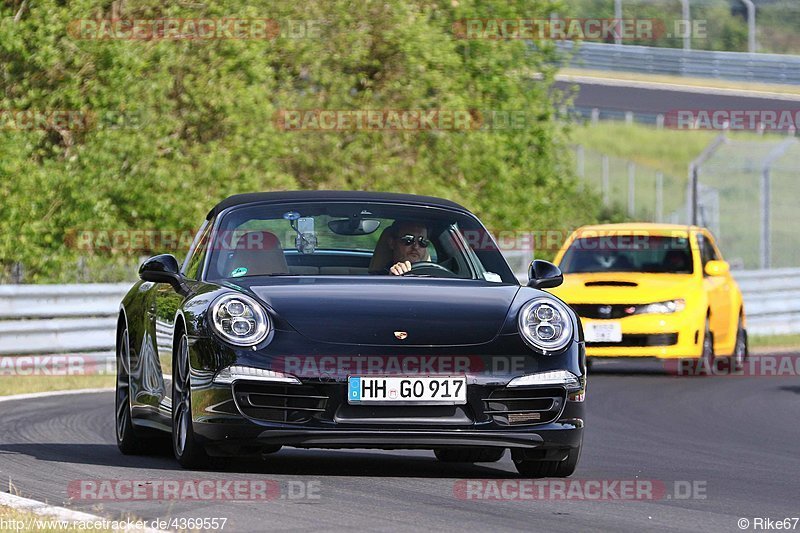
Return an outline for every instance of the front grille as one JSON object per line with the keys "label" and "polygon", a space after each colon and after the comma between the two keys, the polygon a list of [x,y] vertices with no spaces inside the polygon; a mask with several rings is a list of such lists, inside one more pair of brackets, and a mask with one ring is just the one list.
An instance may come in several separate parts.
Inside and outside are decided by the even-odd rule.
{"label": "front grille", "polygon": [[678,333],[667,333],[665,334],[623,334],[621,342],[587,342],[586,347],[642,347],[665,346],[669,346],[677,344],[678,340]]}
{"label": "front grille", "polygon": [[563,409],[567,391],[561,387],[551,387],[549,388],[506,388],[496,389],[486,398],[482,398],[484,405],[484,414],[491,416],[496,423],[510,425],[538,424],[551,422],[557,418]]}
{"label": "front grille", "polygon": [[613,304],[609,305],[603,304],[571,304],[571,306],[580,317],[592,319],[618,319],[633,315],[636,310],[636,305],[632,304]]}
{"label": "front grille", "polygon": [[307,422],[313,417],[325,413],[329,397],[314,386],[308,385],[296,385],[270,384],[250,382],[236,382],[233,388],[235,402],[242,414],[251,418],[272,422],[297,423]]}

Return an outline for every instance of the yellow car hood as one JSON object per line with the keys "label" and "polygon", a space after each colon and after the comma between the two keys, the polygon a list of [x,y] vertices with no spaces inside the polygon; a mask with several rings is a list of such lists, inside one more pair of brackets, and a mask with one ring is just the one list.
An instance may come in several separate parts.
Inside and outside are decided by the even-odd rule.
{"label": "yellow car hood", "polygon": [[564,274],[564,282],[561,286],[547,290],[568,303],[643,304],[682,298],[686,298],[687,294],[698,289],[695,285],[696,281],[692,274],[656,274],[636,272],[627,272],[621,273],[608,272],[604,273]]}

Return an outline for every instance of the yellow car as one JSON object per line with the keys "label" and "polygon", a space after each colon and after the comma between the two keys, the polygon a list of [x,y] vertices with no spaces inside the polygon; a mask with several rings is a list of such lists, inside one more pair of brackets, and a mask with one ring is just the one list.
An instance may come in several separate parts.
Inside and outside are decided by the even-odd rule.
{"label": "yellow car", "polygon": [[572,233],[554,259],[564,274],[564,284],[550,291],[572,306],[581,318],[586,344],[586,353],[590,358],[611,357],[644,357],[697,359],[708,365],[713,364],[715,356],[730,357],[731,368],[741,368],[747,355],[747,337],[742,295],[709,231],[703,227],[639,223],[585,226]]}

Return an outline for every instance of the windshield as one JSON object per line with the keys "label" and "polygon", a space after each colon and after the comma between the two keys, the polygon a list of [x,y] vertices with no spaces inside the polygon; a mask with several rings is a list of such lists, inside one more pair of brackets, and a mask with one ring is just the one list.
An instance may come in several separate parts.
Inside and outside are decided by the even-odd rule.
{"label": "windshield", "polygon": [[689,274],[693,272],[692,252],[687,237],[648,236],[638,235],[621,235],[610,237],[594,237],[578,238],[571,244],[559,265],[563,273],[624,272],[635,272]]}
{"label": "windshield", "polygon": [[477,220],[464,214],[443,209],[402,205],[360,203],[309,202],[294,204],[250,205],[232,209],[223,216],[213,236],[206,276],[207,280],[229,280],[258,276],[353,276],[390,275],[390,267],[398,261],[409,261],[414,268],[405,275],[480,280],[501,283],[518,283],[499,251],[493,246],[475,246],[477,240],[464,237],[486,231]]}

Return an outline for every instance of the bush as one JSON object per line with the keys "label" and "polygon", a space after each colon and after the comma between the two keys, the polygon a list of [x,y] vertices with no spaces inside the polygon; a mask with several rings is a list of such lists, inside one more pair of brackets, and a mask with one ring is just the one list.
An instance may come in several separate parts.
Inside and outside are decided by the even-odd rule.
{"label": "bush", "polygon": [[[523,41],[466,41],[453,37],[453,21],[471,17],[546,17],[560,6],[553,2],[433,0],[288,2],[121,3],[43,0],[24,5],[12,0],[0,4],[0,59],[2,63],[0,110],[75,110],[95,116],[88,128],[43,127],[24,131],[0,125],[0,269],[7,279],[14,263],[24,264],[26,282],[78,281],[87,276],[93,280],[129,278],[141,255],[163,250],[100,249],[90,253],[70,243],[77,231],[124,229],[184,229],[196,227],[215,202],[230,194],[258,190],[311,189],[363,189],[439,195],[464,203],[494,229],[568,228],[600,216],[597,198],[577,194],[563,128],[554,118],[554,102],[561,97],[551,87],[556,70],[553,47],[543,42],[531,50]],[[526,119],[522,128],[495,131],[285,132],[277,127],[273,117],[281,109],[428,109],[524,111]],[[86,19],[212,18],[231,17],[321,21],[319,38],[279,37],[273,40],[130,41],[77,39],[67,31],[71,21]]]}

